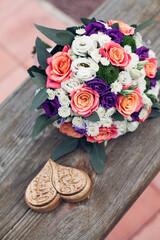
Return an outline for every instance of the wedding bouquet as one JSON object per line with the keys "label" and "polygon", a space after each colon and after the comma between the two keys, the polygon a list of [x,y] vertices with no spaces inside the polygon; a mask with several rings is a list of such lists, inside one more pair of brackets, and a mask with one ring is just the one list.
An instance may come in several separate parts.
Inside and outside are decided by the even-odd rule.
{"label": "wedding bouquet", "polygon": [[36,93],[32,103],[31,110],[38,109],[43,109],[44,113],[37,118],[32,134],[33,137],[37,136],[45,127],[52,123],[60,132],[70,136],[62,141],[54,151],[52,158],[54,160],[74,150],[80,143],[83,148],[90,153],[90,160],[93,167],[98,174],[103,170],[105,163],[105,152],[102,145],[106,146],[110,139],[119,137],[127,132],[133,132],[149,117],[153,117],[160,116],[160,104],[158,99],[160,74],[160,68],[157,68],[157,59],[155,53],[151,50],[149,41],[143,41],[139,31],[146,27],[154,22],[154,20],[148,21],[140,25],[129,25],[120,21],[110,20],[106,22],[97,20],[95,18],[89,19],[81,18],[83,25],[71,27],[64,30],[57,30],[44,27],[39,25],[35,25],[38,30],[57,44],[54,48],[48,49],[44,43],[38,37],[36,40],[36,52],[39,65],[31,67],[28,71],[33,81],[39,88]]}

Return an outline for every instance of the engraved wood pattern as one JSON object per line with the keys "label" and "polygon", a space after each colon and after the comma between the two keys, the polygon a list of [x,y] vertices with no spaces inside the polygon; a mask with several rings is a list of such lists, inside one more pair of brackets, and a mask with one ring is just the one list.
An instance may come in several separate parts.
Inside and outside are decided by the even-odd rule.
{"label": "engraved wood pattern", "polygon": [[[0,132],[0,149],[1,165],[0,170],[1,176],[0,180],[1,204],[0,214],[1,218],[0,225],[0,239],[5,240],[19,240],[23,239],[46,240],[57,240],[61,239],[78,240],[88,239],[97,240],[103,239],[108,234],[160,170],[160,145],[159,141],[160,131],[160,118],[151,119],[140,125],[138,129],[133,133],[129,133],[109,142],[106,151],[107,156],[105,169],[101,175],[95,175],[89,163],[89,156],[80,148],[62,158],[57,162],[64,165],[75,167],[84,170],[89,173],[94,184],[92,193],[90,199],[82,204],[75,204],[65,203],[53,211],[47,214],[41,214],[31,211],[24,201],[24,192],[31,180],[49,158],[53,150],[60,142],[65,137],[59,133],[57,129],[48,128],[34,140],[31,139],[31,134],[35,119],[40,113],[29,113],[29,108],[36,88],[29,79],[24,85],[6,100],[0,107],[0,119],[1,123]],[[98,9],[93,15],[99,19],[119,19],[130,24],[134,23],[138,24],[153,18],[160,20],[160,7],[159,0],[147,0],[145,1],[133,0],[128,1],[124,0],[113,0],[111,1],[105,1],[103,6]],[[160,34],[160,24],[156,23],[153,27],[151,26],[142,31],[143,39],[150,39],[152,43],[153,49],[157,53],[158,61],[160,61],[160,46],[159,42]]]}
{"label": "engraved wood pattern", "polygon": [[26,197],[30,204],[37,206],[41,206],[47,204],[53,200],[56,196],[57,192],[52,183],[52,179],[51,181],[52,175],[52,168],[48,161],[40,172],[31,182],[27,188],[26,193]]}
{"label": "engraved wood pattern", "polygon": [[59,165],[50,160],[50,162],[53,168],[53,178],[54,185],[56,189],[60,194],[69,195],[74,194],[79,192],[85,187],[86,183],[86,178],[84,174],[80,171],[74,168],[67,167]]}

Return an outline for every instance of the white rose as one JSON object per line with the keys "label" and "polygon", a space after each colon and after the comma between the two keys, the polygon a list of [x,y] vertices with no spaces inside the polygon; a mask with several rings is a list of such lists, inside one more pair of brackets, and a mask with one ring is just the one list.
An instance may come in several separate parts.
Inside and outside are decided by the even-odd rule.
{"label": "white rose", "polygon": [[111,92],[114,92],[116,94],[121,91],[123,86],[122,85],[120,82],[116,81],[110,85],[111,87]]}
{"label": "white rose", "polygon": [[110,42],[111,40],[111,38],[107,35],[101,32],[99,32],[98,35],[98,40],[100,47],[104,47],[105,44]]}
{"label": "white rose", "polygon": [[82,87],[84,83],[85,82],[81,80],[74,77],[70,78],[69,80],[65,80],[67,81],[61,83],[61,87],[65,90],[70,93],[74,90]]}
{"label": "white rose", "polygon": [[89,49],[93,46],[93,42],[91,38],[89,36],[85,36],[85,35],[83,36],[77,36],[73,42],[71,47],[73,51],[76,55],[83,56],[85,56],[88,52]]}
{"label": "white rose", "polygon": [[92,59],[98,63],[100,61],[101,57],[101,56],[98,51],[99,50],[95,50],[91,51],[90,55]]}
{"label": "white rose", "polygon": [[135,122],[127,122],[127,131],[131,132],[135,131],[138,127],[139,126],[139,122],[137,121],[133,121]]}

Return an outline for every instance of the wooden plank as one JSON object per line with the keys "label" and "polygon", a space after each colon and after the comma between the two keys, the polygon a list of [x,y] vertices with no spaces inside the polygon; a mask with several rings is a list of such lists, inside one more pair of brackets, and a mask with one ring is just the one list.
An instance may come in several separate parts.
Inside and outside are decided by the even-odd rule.
{"label": "wooden plank", "polygon": [[[83,202],[74,204],[64,203],[52,212],[43,214],[35,213],[27,207],[24,201],[24,192],[26,187],[31,180],[40,170],[50,156],[52,151],[62,139],[63,135],[59,133],[57,129],[51,127],[47,129],[38,137],[34,141],[30,137],[34,121],[38,113],[30,113],[29,108],[35,87],[28,79],[21,88],[9,98],[6,102],[1,105],[1,111],[0,120],[1,124],[0,133],[1,145],[0,152],[1,168],[0,193],[1,205],[0,214],[1,218],[0,229],[0,238],[5,240],[32,239],[36,240],[65,239],[103,239],[110,231],[151,181],[160,169],[160,143],[159,139],[160,133],[160,118],[149,120],[142,124],[136,132],[127,134],[109,142],[106,150],[107,156],[105,169],[101,175],[96,175],[92,169],[89,162],[89,156],[80,148],[64,157],[59,160],[58,163],[79,168],[88,172],[93,182],[94,186],[90,199]],[[107,1],[94,15],[102,19],[120,19],[132,23],[139,23],[143,21],[154,17],[159,18],[159,1],[147,0],[145,2],[132,0],[127,2],[123,0],[119,1]],[[160,46],[158,41],[160,34],[160,27],[157,23],[147,34],[147,29],[143,32],[145,36],[153,41],[153,49],[156,50],[158,58],[160,59]]]}

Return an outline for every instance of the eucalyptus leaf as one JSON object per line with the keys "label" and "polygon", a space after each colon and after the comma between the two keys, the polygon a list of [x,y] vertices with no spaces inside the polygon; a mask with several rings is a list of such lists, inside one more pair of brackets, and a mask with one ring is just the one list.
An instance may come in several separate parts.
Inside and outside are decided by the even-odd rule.
{"label": "eucalyptus leaf", "polygon": [[48,52],[44,46],[44,45],[41,40],[41,39],[37,37],[36,42],[36,46],[37,58],[40,65],[43,69],[46,69],[47,65],[48,66],[47,62],[47,58],[51,57],[52,55]]}
{"label": "eucalyptus leaf", "polygon": [[45,114],[40,115],[37,119],[36,119],[32,133],[32,138],[34,138],[41,132],[49,125],[58,119],[59,117],[60,116],[56,115],[50,118]]}
{"label": "eucalyptus leaf", "polygon": [[105,151],[101,144],[97,143],[93,143],[92,148],[90,155],[90,161],[93,168],[96,172],[98,174],[99,174],[103,171],[105,164],[106,160],[106,156]]}
{"label": "eucalyptus leaf", "polygon": [[45,70],[41,69],[34,65],[27,70],[29,75],[32,77],[34,77],[35,76],[33,72],[36,72],[41,74],[46,75]]}
{"label": "eucalyptus leaf", "polygon": [[79,139],[75,138],[68,137],[68,138],[62,141],[56,148],[53,152],[52,156],[52,160],[54,161],[68,153],[72,152],[73,151],[77,148],[79,141]]}
{"label": "eucalyptus leaf", "polygon": [[86,141],[85,137],[81,138],[80,139],[80,143],[83,149],[89,153],[91,152],[92,147],[92,143],[87,141]]}
{"label": "eucalyptus leaf", "polygon": [[33,99],[32,104],[30,108],[30,112],[31,111],[37,108],[47,99],[48,95],[46,91],[46,88],[41,89],[38,93],[37,93]]}
{"label": "eucalyptus leaf", "polygon": [[68,27],[66,30],[70,31],[72,33],[75,35],[76,35],[76,30],[80,27],[74,26],[72,27]]}
{"label": "eucalyptus leaf", "polygon": [[160,102],[156,103],[158,102],[154,102],[152,108],[155,108],[160,110]]}
{"label": "eucalyptus leaf", "polygon": [[100,119],[97,113],[98,112],[94,112],[94,113],[90,115],[87,117],[85,117],[85,119],[90,121],[95,122],[99,121]]}
{"label": "eucalyptus leaf", "polygon": [[90,23],[97,21],[96,20],[94,17],[90,19],[85,18],[81,18],[81,22],[86,26]]}
{"label": "eucalyptus leaf", "polygon": [[160,67],[158,67],[157,70],[156,77],[155,75],[156,80],[160,80]]}
{"label": "eucalyptus leaf", "polygon": [[34,72],[33,73],[35,77],[32,77],[31,79],[35,84],[41,88],[45,88],[46,86],[47,76]]}
{"label": "eucalyptus leaf", "polygon": [[119,24],[117,23],[115,23],[110,26],[111,28],[115,28],[119,30]]}
{"label": "eucalyptus leaf", "polygon": [[156,109],[152,109],[150,114],[149,117],[150,118],[160,117],[160,111]]}
{"label": "eucalyptus leaf", "polygon": [[144,22],[136,27],[135,32],[135,33],[140,31],[152,24],[156,22],[156,20],[152,19],[153,20],[149,20],[145,22]]}
{"label": "eucalyptus leaf", "polygon": [[62,45],[64,46],[68,44],[70,47],[74,39],[74,34],[68,31],[64,31],[66,32],[60,32],[56,34],[56,37],[60,39],[61,39]]}
{"label": "eucalyptus leaf", "polygon": [[131,27],[136,28],[137,26],[137,24],[132,24]]}
{"label": "eucalyptus leaf", "polygon": [[51,54],[53,55],[58,52],[60,51],[60,53],[63,49],[63,46],[59,45],[57,45],[52,49]]}
{"label": "eucalyptus leaf", "polygon": [[[65,43],[65,45],[63,40],[62,37],[61,39],[62,35],[62,33],[67,34],[67,35],[70,34],[70,39],[72,35],[72,41],[74,38],[74,33],[73,35],[70,31],[64,30],[59,30],[45,27],[35,24],[35,27],[43,34],[48,38],[58,44],[63,46],[66,45],[66,42]],[[71,44],[71,40],[69,39],[70,40],[69,43],[67,43],[68,44]],[[58,36],[57,34],[58,34],[61,33],[61,35]]]}
{"label": "eucalyptus leaf", "polygon": [[119,121],[124,121],[124,116],[117,111],[112,115],[112,117],[113,119]]}

